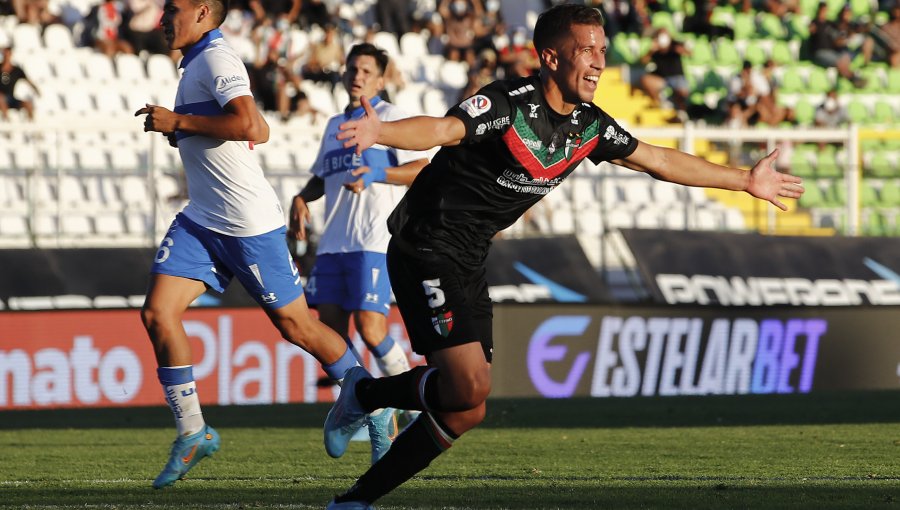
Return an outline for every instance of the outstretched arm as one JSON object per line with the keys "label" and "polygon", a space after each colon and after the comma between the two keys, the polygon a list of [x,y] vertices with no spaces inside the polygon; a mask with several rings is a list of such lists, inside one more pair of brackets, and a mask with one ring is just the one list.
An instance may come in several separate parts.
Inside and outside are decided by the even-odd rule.
{"label": "outstretched arm", "polygon": [[627,158],[612,162],[634,170],[645,172],[658,179],[691,186],[718,188],[739,191],[744,191],[757,198],[768,201],[780,209],[787,210],[786,206],[780,201],[781,197],[798,198],[803,194],[802,178],[777,172],[773,166],[778,154],[777,149],[756,163],[749,172],[740,169],[718,165],[701,158],[673,149],[655,146],[639,141],[637,149]]}
{"label": "outstretched arm", "polygon": [[367,98],[362,97],[361,102],[366,113],[363,117],[343,123],[339,126],[340,132],[337,136],[337,140],[344,140],[344,148],[355,147],[358,156],[366,149],[377,143],[391,147],[409,150],[426,150],[439,146],[450,146],[459,144],[465,136],[465,124],[455,117],[442,117],[416,116],[388,122],[380,121]]}

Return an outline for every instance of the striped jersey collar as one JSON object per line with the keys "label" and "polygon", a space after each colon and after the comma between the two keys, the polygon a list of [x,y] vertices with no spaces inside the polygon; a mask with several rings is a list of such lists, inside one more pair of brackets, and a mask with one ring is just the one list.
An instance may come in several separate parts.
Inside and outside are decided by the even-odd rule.
{"label": "striped jersey collar", "polygon": [[[351,118],[358,117],[362,115],[364,111],[364,107],[361,105],[351,110],[345,110],[345,118]],[[370,104],[373,108],[380,103],[383,99],[377,95],[369,99]]]}
{"label": "striped jersey collar", "polygon": [[179,68],[184,68],[198,55],[213,41],[223,37],[222,32],[218,29],[214,29],[208,32],[185,53],[179,66]]}

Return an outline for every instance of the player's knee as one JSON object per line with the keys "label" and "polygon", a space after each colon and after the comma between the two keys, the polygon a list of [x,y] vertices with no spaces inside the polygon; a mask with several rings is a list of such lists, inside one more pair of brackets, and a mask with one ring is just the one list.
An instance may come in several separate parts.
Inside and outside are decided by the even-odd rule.
{"label": "player's knee", "polygon": [[454,389],[454,407],[461,409],[468,410],[476,409],[485,402],[490,392],[491,387],[490,374],[486,371],[476,371],[466,375],[465,379],[457,383]]}
{"label": "player's knee", "polygon": [[145,305],[141,310],[141,317],[143,324],[153,342],[158,338],[162,338],[166,336],[168,331],[172,329],[172,323],[176,320],[164,311],[151,306]]}

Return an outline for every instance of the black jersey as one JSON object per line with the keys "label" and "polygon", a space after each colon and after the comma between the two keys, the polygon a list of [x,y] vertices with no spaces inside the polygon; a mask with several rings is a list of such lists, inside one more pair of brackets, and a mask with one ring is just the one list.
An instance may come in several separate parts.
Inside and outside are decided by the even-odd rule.
{"label": "black jersey", "polygon": [[533,205],[558,185],[587,157],[596,163],[627,157],[636,149],[637,141],[596,105],[582,102],[569,116],[556,113],[545,102],[538,76],[496,81],[452,108],[447,113],[464,121],[467,134],[460,145],[441,148],[429,164],[419,174],[389,219],[390,232],[408,244],[447,255],[466,267],[476,267],[484,262],[493,236],[513,223]]}

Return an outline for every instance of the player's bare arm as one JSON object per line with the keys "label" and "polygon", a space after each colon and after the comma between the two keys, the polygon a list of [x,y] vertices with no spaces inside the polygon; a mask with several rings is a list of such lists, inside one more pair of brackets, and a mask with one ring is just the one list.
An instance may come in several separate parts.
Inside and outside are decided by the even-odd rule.
{"label": "player's bare arm", "polygon": [[673,149],[651,145],[639,141],[636,150],[627,158],[613,162],[634,170],[645,172],[658,179],[690,186],[718,188],[736,191],[744,191],[757,198],[768,201],[780,209],[787,210],[787,206],[781,202],[780,198],[799,198],[803,192],[802,179],[792,175],[777,172],[773,166],[778,154],[777,149],[756,163],[750,171],[714,164],[702,158]]}
{"label": "player's bare arm", "polygon": [[[423,158],[418,160],[408,162],[398,166],[385,168],[385,178],[382,182],[389,184],[408,186],[412,184],[413,181],[421,170],[428,164],[428,160]],[[359,178],[344,184],[345,188],[355,193],[361,193],[368,185],[364,177],[367,174],[371,173],[371,168],[367,166],[362,166],[352,171],[352,175]]]}
{"label": "player's bare arm", "polygon": [[225,115],[213,116],[189,115],[179,114],[161,106],[149,104],[135,112],[135,116],[145,115],[144,132],[159,132],[166,135],[179,131],[186,133],[200,135],[222,140],[243,141],[252,141],[256,143],[263,143],[269,139],[269,126],[258,111],[252,96],[239,96],[229,101],[224,107]]}
{"label": "player's bare arm", "polygon": [[417,116],[389,122],[384,122],[379,119],[367,98],[362,97],[361,102],[366,114],[360,118],[343,123],[339,127],[341,131],[336,137],[340,140],[345,140],[344,147],[348,148],[355,146],[357,154],[377,143],[391,147],[408,150],[426,150],[440,146],[450,146],[459,144],[465,135],[465,125],[455,117],[441,117]]}
{"label": "player's bare arm", "polygon": [[288,235],[299,240],[305,240],[307,236],[306,231],[306,225],[310,223],[312,217],[307,204],[320,198],[325,195],[325,184],[323,179],[317,176],[313,176],[304,187],[292,200],[289,214]]}

